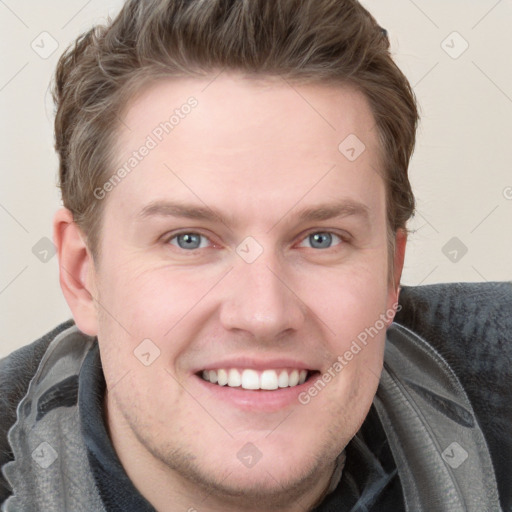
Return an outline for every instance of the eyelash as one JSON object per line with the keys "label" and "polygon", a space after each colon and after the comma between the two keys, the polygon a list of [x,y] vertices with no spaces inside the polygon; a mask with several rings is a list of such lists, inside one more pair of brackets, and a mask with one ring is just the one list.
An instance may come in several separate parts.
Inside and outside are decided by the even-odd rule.
{"label": "eyelash", "polygon": [[[209,237],[202,233],[194,231],[182,231],[168,236],[164,239],[164,243],[172,245],[182,252],[189,253],[194,253],[199,250],[207,248],[209,247],[200,247],[188,250],[180,247],[176,244],[172,244],[171,241],[178,238],[181,235],[191,234],[192,235],[198,235],[203,238],[208,240],[215,247],[215,243],[211,241]],[[317,234],[328,234],[338,238],[339,242],[332,246],[327,248],[321,249],[310,247],[309,248],[318,250],[316,251],[326,252],[340,245],[344,244],[348,242],[348,236],[343,236],[332,231],[324,230],[315,230],[307,232],[301,239],[301,242],[308,239],[311,236]]]}

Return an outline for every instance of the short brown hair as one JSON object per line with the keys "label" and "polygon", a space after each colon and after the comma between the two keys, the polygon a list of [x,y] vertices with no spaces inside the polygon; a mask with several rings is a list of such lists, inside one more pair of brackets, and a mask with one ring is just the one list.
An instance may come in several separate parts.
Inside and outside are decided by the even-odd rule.
{"label": "short brown hair", "polygon": [[404,227],[414,210],[414,198],[408,178],[409,161],[414,148],[418,114],[415,98],[410,84],[391,58],[387,35],[370,14],[355,0],[128,0],[116,18],[105,26],[97,26],[79,37],[60,58],[56,72],[53,95],[56,106],[55,135],[60,164],[59,179],[63,202],[84,234],[93,256],[98,254],[103,203],[95,198],[93,192],[113,174],[115,138],[121,122],[120,115],[134,93],[150,80],[161,77],[204,76],[224,69],[260,76],[280,76],[289,81],[353,85],[366,96],[376,121],[384,156],[383,174],[386,184],[388,226],[392,233]]}

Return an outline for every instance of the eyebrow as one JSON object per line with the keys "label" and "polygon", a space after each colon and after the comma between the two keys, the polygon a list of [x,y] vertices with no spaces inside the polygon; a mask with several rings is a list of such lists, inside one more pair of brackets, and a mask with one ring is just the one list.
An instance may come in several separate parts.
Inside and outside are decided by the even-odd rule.
{"label": "eyebrow", "polygon": [[[185,218],[195,220],[216,220],[226,225],[230,225],[230,220],[236,223],[236,216],[232,215],[227,216],[221,212],[206,206],[195,205],[159,200],[150,203],[142,208],[135,218],[141,221],[153,217],[170,217]],[[359,216],[368,222],[370,215],[370,210],[368,206],[360,202],[352,200],[343,200],[338,202],[322,204],[312,207],[305,208],[301,210],[295,215],[299,221],[303,222],[320,221],[350,216]],[[276,224],[277,225],[295,208],[291,208]]]}

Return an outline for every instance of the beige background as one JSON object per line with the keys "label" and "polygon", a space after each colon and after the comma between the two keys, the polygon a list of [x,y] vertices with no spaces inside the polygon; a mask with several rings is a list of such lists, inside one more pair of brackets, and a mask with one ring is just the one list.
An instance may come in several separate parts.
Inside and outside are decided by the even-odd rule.
{"label": "beige background", "polygon": [[[415,285],[442,282],[512,280],[512,47],[512,0],[364,0],[364,4],[389,32],[395,58],[413,85],[422,109],[423,118],[418,138],[418,146],[411,167],[411,177],[418,201],[418,213],[410,226],[414,231],[410,239],[402,284]],[[0,4],[0,23],[2,39],[0,78],[1,147],[0,226],[0,357],[40,336],[71,315],[59,288],[57,258],[47,252],[53,214],[60,204],[56,181],[57,161],[53,151],[52,129],[53,107],[48,91],[49,82],[59,56],[70,41],[94,23],[116,13],[121,3],[96,0],[48,1],[43,2],[4,0]]]}

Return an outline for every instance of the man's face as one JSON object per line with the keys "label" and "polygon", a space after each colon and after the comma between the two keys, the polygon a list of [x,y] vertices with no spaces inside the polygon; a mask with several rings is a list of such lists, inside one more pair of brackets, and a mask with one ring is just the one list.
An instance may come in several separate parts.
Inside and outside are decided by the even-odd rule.
{"label": "man's face", "polygon": [[[106,195],[100,258],[93,280],[98,300],[98,337],[107,386],[107,418],[114,444],[125,464],[135,452],[139,461],[151,462],[165,475],[212,486],[220,493],[242,490],[246,496],[277,493],[285,489],[305,487],[321,472],[332,471],[333,461],[361,425],[373,400],[381,371],[385,334],[382,314],[389,320],[397,290],[389,283],[385,195],[375,122],[364,97],[353,89],[323,85],[293,86],[279,80],[254,83],[235,75],[222,74],[216,78],[161,81],[144,90],[129,106],[116,150],[120,167],[138,150],[137,165]],[[161,125],[180,107],[179,122],[167,134]],[[192,108],[181,108],[191,96],[197,101]],[[144,145],[150,148],[143,158],[138,148]]]}

